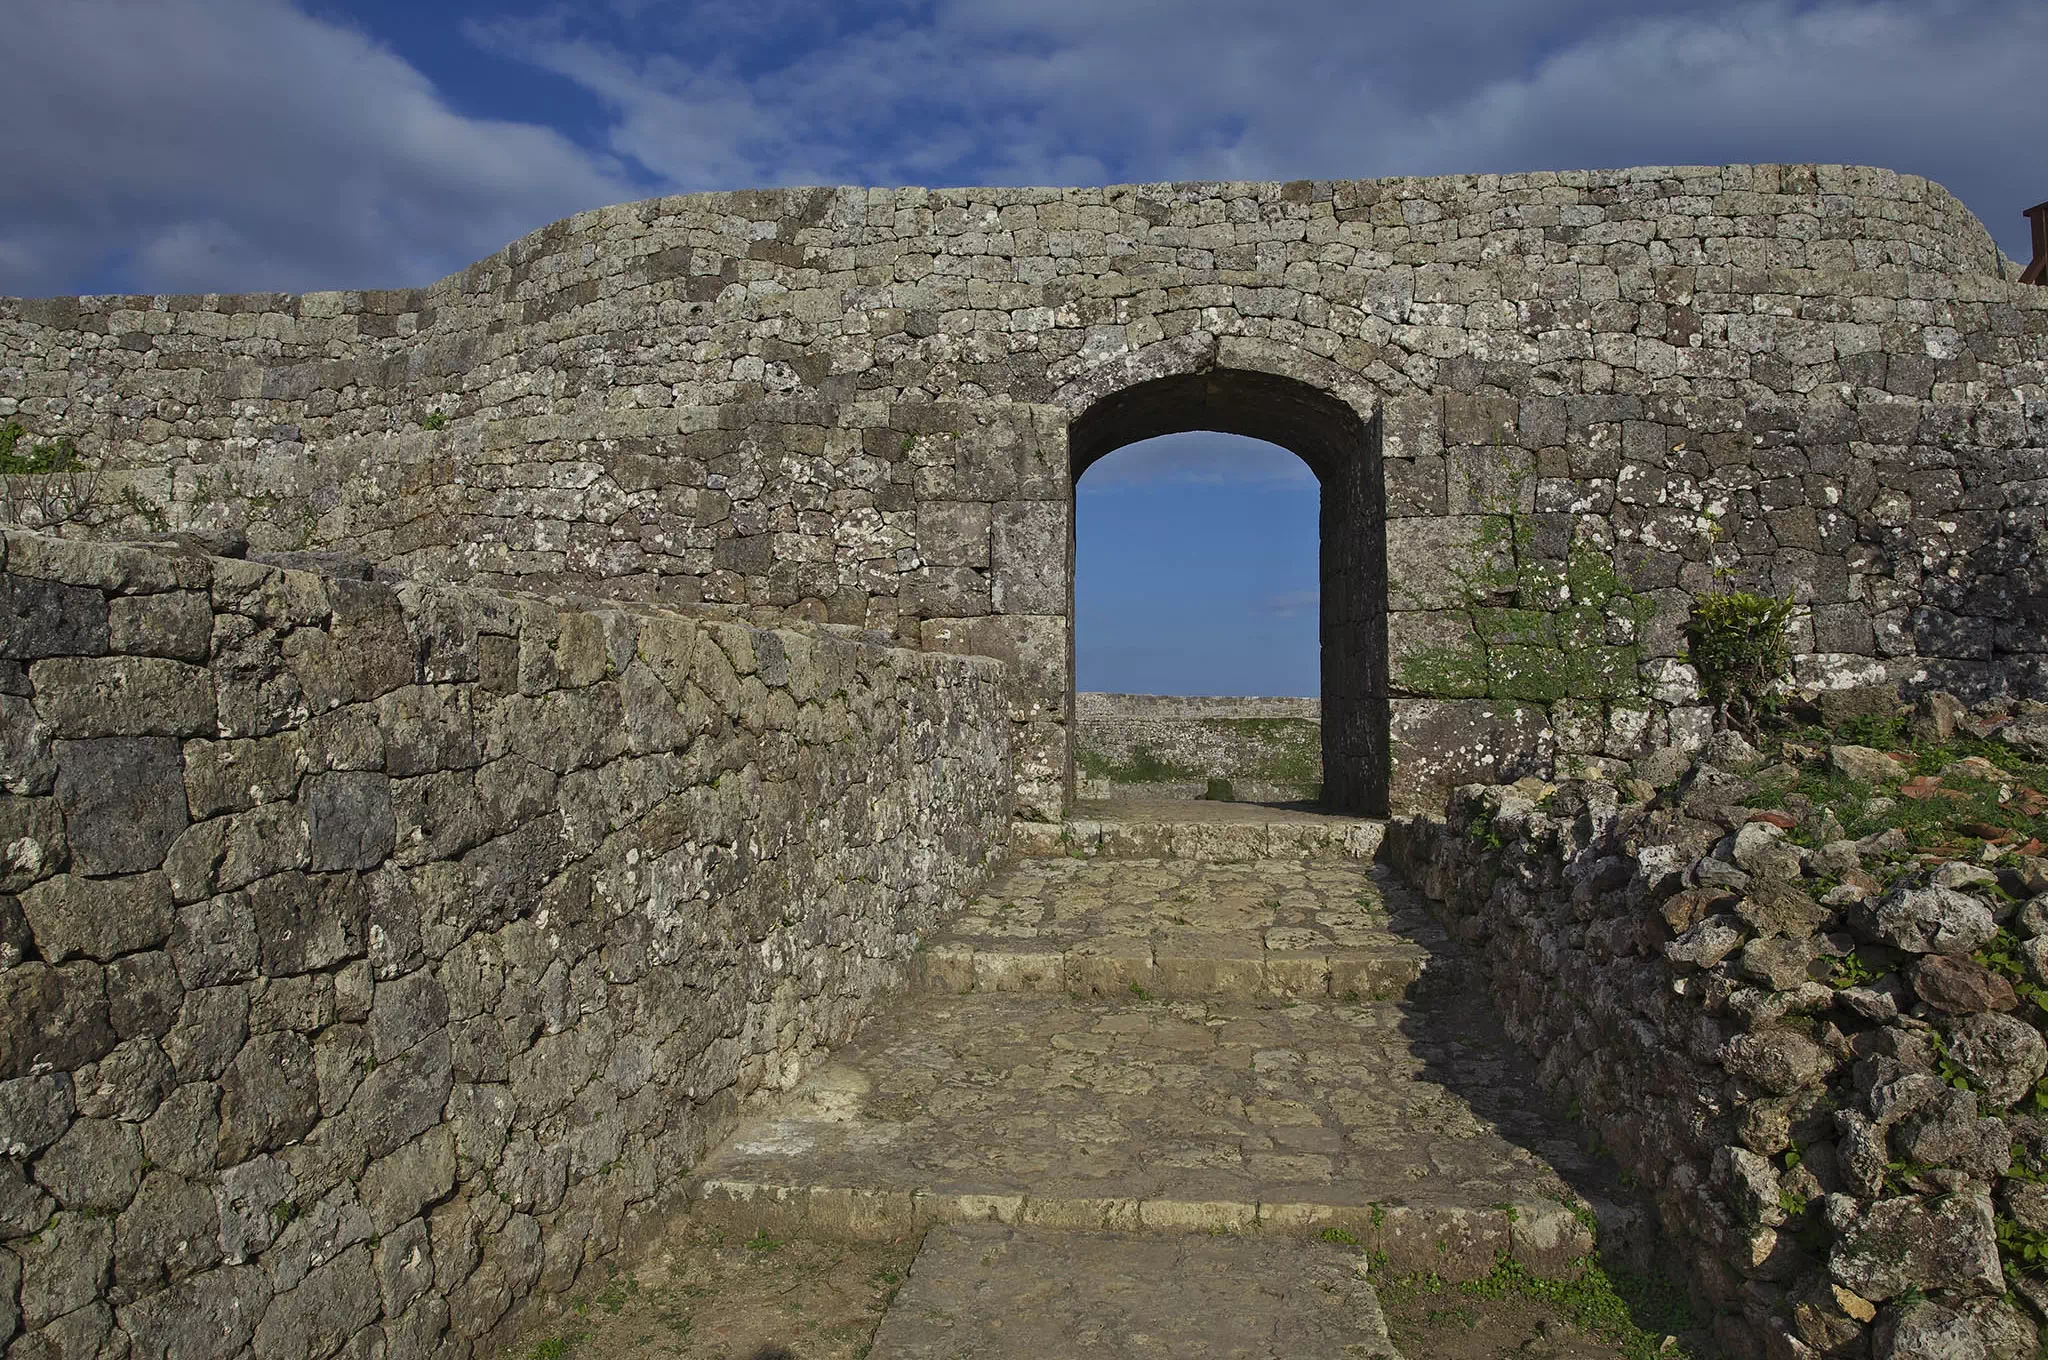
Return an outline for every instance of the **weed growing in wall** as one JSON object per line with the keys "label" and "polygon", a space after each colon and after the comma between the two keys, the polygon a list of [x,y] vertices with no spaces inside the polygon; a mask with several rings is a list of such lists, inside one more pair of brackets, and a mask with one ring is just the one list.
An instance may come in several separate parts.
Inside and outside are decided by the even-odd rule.
{"label": "weed growing in wall", "polygon": [[1638,641],[1658,610],[1650,597],[1628,590],[1615,571],[1609,554],[1583,541],[1574,541],[1562,562],[1535,552],[1530,517],[1516,508],[1512,487],[1506,504],[1488,505],[1480,533],[1461,559],[1448,568],[1458,587],[1452,611],[1462,624],[1458,641],[1418,649],[1401,660],[1399,682],[1412,692],[1432,696],[1552,702],[1567,698],[1621,698],[1642,694]]}
{"label": "weed growing in wall", "polygon": [[27,433],[19,421],[12,420],[0,425],[0,476],[41,475],[67,471],[78,463],[74,441],[67,435],[45,444],[22,445]]}
{"label": "weed growing in wall", "polygon": [[96,500],[98,473],[81,465],[74,441],[67,435],[45,443],[27,443],[27,432],[18,419],[0,423],[0,522],[31,528],[48,528],[86,518]]}
{"label": "weed growing in wall", "polygon": [[1698,597],[1686,626],[1689,660],[1699,674],[1703,692],[1716,709],[1718,722],[1755,737],[1763,719],[1778,708],[1780,686],[1792,673],[1792,650],[1786,631],[1794,609],[1793,600],[1741,591],[1720,591]]}

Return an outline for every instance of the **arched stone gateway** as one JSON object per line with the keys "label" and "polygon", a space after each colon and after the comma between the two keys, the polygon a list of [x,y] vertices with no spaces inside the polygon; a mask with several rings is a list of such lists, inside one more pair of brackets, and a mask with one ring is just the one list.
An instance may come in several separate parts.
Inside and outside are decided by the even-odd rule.
{"label": "arched stone gateway", "polygon": [[1069,431],[1070,461],[1075,482],[1097,460],[1128,444],[1166,434],[1205,430],[1249,436],[1277,444],[1301,457],[1322,484],[1319,528],[1324,798],[1336,810],[1373,815],[1388,811],[1385,514],[1377,405],[1361,410],[1296,378],[1250,370],[1208,367],[1149,378],[1099,398],[1075,419]]}
{"label": "arched stone gateway", "polygon": [[1707,717],[1680,642],[1691,599],[1727,582],[1793,596],[1800,679],[1822,687],[1878,681],[1980,694],[2047,695],[2048,291],[2019,285],[1980,223],[1935,183],[1857,166],[1724,166],[1390,180],[1037,189],[808,189],[696,195],[620,205],[557,222],[431,288],[386,292],[0,301],[0,412],[40,440],[67,435],[102,476],[63,532],[133,539],[177,532],[244,537],[254,549],[350,553],[417,580],[588,594],[871,628],[924,649],[990,654],[1009,664],[1012,775],[1020,817],[1056,821],[1070,795],[1072,477],[1091,457],[1144,434],[1199,427],[1254,433],[1296,450],[1322,477],[1329,792],[1356,811],[1438,804],[1450,784],[1574,761],[1626,761],[1658,743],[1702,738]]}

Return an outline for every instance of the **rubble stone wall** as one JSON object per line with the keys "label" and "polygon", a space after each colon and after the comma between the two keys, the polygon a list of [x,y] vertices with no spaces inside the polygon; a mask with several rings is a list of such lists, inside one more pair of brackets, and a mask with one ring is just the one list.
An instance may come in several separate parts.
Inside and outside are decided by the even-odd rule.
{"label": "rubble stone wall", "polygon": [[998,662],[908,651],[832,627],[758,628],[681,613],[322,575],[203,555],[6,534],[0,564],[0,1332],[15,1355],[480,1356],[532,1290],[560,1290],[619,1251],[756,1089],[785,1085],[814,1053],[849,1036],[951,894],[973,890],[1004,847],[1010,822],[1009,724]]}
{"label": "rubble stone wall", "polygon": [[1229,781],[1233,798],[1246,801],[1289,801],[1315,798],[1321,789],[1321,704],[1316,698],[1180,696],[1083,692],[1075,694],[1075,740],[1078,792],[1081,797],[1171,799],[1203,798],[1213,777]]}
{"label": "rubble stone wall", "polygon": [[[1463,786],[1452,795],[1445,816],[1395,819],[1385,841],[1391,861],[1435,902],[1448,929],[1477,946],[1499,1014],[1550,1090],[1651,1197],[1729,1356],[2024,1359],[2037,1355],[2037,1317],[2048,1317],[2048,1289],[2028,1248],[2042,1240],[2048,1209],[2040,1173],[2048,1152],[2048,1097],[2034,1098],[2048,1063],[2041,1008],[2017,1002],[2011,982],[1979,961],[1988,945],[2048,961],[2048,861],[2022,854],[1992,870],[1957,862],[1900,875],[1887,889],[1855,866],[1904,844],[1900,833],[1803,848],[1742,804],[1776,777],[1744,778],[1703,763],[1654,805],[1597,779],[1547,788]],[[2035,719],[2035,739],[2048,752],[2048,720]]]}
{"label": "rubble stone wall", "polygon": [[[1317,465],[1346,543],[1325,543],[1324,636],[1331,747],[1378,770],[1340,772],[1368,798],[1428,807],[1452,784],[1568,753],[1624,758],[1705,731],[1676,634],[1690,596],[1726,579],[1795,596],[1802,679],[2044,693],[2042,505],[2048,491],[2048,290],[2019,287],[1983,227],[1938,184],[1873,168],[1768,164],[1376,180],[1023,189],[799,189],[682,196],[609,207],[558,222],[430,288],[382,292],[0,301],[0,408],[41,438],[69,435],[104,475],[76,531],[134,538],[166,529],[245,535],[259,549],[344,548],[426,581],[548,583],[649,600],[702,600],[888,629],[906,643],[1009,660],[1019,811],[1056,821],[1069,771],[1072,477],[1069,429],[1107,401],[1140,394],[1116,441],[1197,425],[1275,439]],[[1347,411],[1371,439],[1307,412],[1314,398]]]}

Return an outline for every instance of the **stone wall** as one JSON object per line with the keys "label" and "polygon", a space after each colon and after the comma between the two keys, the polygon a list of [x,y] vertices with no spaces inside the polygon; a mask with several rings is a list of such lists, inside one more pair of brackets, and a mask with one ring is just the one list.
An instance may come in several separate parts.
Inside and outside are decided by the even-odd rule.
{"label": "stone wall", "polygon": [[[1743,805],[1785,785],[1785,767],[1756,770],[1756,752],[1724,732],[1709,745],[1749,759],[1687,769],[1660,794],[1637,781],[1459,788],[1444,817],[1396,819],[1385,842],[1393,863],[1434,900],[1449,930],[1478,947],[1496,1008],[1544,1082],[1651,1197],[1729,1356],[2031,1360],[2048,1306],[2048,1282],[2025,1252],[2048,1238],[2048,1192],[2044,1192],[2048,1054],[2041,1011],[1984,959],[1987,949],[2048,962],[2048,866],[2037,840],[1988,869],[1975,862],[1898,864],[1905,838],[1896,828],[1859,842],[1843,839],[1832,808],[1806,803],[1800,820]],[[1813,846],[1787,839],[1786,822],[1819,834],[1830,825],[1837,840]],[[2048,721],[2033,719],[2039,751],[2048,752]]]}
{"label": "stone wall", "polygon": [[1315,698],[1172,696],[1082,692],[1075,695],[1074,737],[1078,796],[1085,798],[1193,799],[1207,796],[1212,778],[1228,781],[1231,797],[1242,802],[1315,800],[1321,793],[1321,703]]}
{"label": "stone wall", "polygon": [[888,629],[905,642],[1009,660],[1019,811],[1056,820],[1069,767],[1072,476],[1116,443],[1197,425],[1271,438],[1303,454],[1324,480],[1325,733],[1347,798],[1427,805],[1456,781],[1590,749],[1621,758],[1704,730],[1676,631],[1691,595],[1727,579],[1794,594],[1803,678],[2044,693],[2042,505],[2048,466],[2048,290],[2018,287],[1982,226],[1937,184],[1879,169],[1761,165],[1406,179],[1059,189],[802,189],[664,198],[576,215],[426,290],[282,295],[0,301],[0,407],[42,438],[69,434],[106,475],[76,531],[129,537],[165,529],[244,535],[259,548],[343,547],[427,581],[546,582],[649,600],[704,600]]}
{"label": "stone wall", "polygon": [[815,1053],[848,1037],[952,893],[972,890],[1002,850],[1010,822],[1009,729],[998,663],[906,651],[829,627],[767,630],[676,613],[310,574],[224,558],[6,534],[0,586],[0,1330],[14,1355],[481,1356],[530,1290],[560,1290],[613,1257],[756,1089],[785,1085]]}

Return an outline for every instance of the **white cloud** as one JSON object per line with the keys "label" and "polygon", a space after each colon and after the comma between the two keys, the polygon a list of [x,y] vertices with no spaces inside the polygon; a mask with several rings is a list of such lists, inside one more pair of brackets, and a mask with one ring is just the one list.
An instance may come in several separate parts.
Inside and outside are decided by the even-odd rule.
{"label": "white cloud", "polygon": [[1353,177],[1570,166],[1812,159],[1871,163],[1929,175],[1958,192],[2017,254],[2026,242],[2019,209],[2048,195],[2037,143],[2036,74],[2048,60],[2048,6],[2034,0],[1456,0],[1422,4],[1340,0],[822,0],[516,0],[465,30],[480,49],[560,76],[603,112],[595,151],[544,125],[463,116],[422,72],[360,30],[275,0],[0,0],[10,46],[10,115],[0,126],[0,291],[55,293],[91,282],[160,290],[373,286],[427,282],[581,207],[661,192],[794,183],[1082,183],[1189,178]]}
{"label": "white cloud", "polygon": [[1283,619],[1291,619],[1318,616],[1320,604],[1319,590],[1283,592],[1268,596],[1256,602],[1256,612]]}
{"label": "white cloud", "polygon": [[1426,5],[1310,0],[1252,7],[1233,0],[942,0],[835,4],[774,0],[751,26],[734,22],[735,6],[635,0],[622,7],[488,29],[498,47],[580,82],[617,111],[610,147],[685,189],[791,183],[1062,183],[1167,179],[1332,177],[1743,160],[1824,160],[1874,164],[1934,176],[1972,204],[2014,251],[2025,233],[2017,211],[2048,192],[2039,174],[2034,76],[2048,57],[2048,7],[2035,0],[1680,0],[1649,6],[1617,0],[1454,0]]}
{"label": "white cloud", "polygon": [[466,117],[450,109],[424,75],[362,32],[305,15],[282,0],[0,0],[9,37],[9,112],[0,135],[0,292],[47,295],[94,282],[162,292],[400,286],[429,282],[562,215],[644,193],[608,159],[589,154],[549,127]]}

